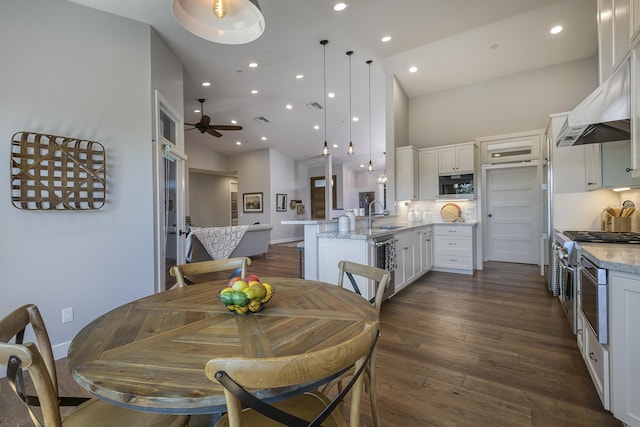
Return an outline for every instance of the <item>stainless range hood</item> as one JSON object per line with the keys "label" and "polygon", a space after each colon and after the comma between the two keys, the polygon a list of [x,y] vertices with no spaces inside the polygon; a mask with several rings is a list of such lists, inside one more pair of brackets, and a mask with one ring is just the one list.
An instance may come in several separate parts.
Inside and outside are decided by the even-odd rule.
{"label": "stainless range hood", "polygon": [[599,143],[626,140],[630,139],[630,66],[628,60],[617,69],[615,73],[611,76],[577,106],[571,111],[561,129],[557,141],[557,147],[594,143]]}

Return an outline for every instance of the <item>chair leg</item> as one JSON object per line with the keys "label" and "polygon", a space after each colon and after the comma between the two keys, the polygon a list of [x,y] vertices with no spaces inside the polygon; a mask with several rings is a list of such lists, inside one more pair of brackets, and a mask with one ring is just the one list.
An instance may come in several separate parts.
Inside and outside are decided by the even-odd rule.
{"label": "chair leg", "polygon": [[380,427],[380,422],[379,415],[377,405],[376,380],[375,375],[375,351],[374,351],[369,361],[368,373],[369,381],[369,396],[371,407],[372,416],[373,422],[374,427]]}

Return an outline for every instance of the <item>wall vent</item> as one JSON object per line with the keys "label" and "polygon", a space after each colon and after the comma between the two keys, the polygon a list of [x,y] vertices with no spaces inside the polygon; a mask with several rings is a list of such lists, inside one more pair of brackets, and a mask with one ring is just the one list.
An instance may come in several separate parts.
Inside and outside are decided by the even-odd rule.
{"label": "wall vent", "polygon": [[317,102],[313,102],[306,104],[309,109],[313,111],[319,111],[323,110],[323,106]]}
{"label": "wall vent", "polygon": [[254,121],[255,120],[261,123],[266,124],[270,123],[270,122],[266,117],[262,116],[257,116],[259,117],[254,117]]}

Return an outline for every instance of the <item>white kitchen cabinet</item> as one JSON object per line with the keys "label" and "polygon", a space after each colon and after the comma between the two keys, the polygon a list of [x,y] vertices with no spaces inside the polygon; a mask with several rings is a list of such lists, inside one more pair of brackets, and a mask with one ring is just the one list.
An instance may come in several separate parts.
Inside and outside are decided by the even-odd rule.
{"label": "white kitchen cabinet", "polygon": [[599,57],[600,84],[607,79],[623,61],[630,51],[631,43],[631,25],[630,0],[598,0],[598,35]]}
{"label": "white kitchen cabinet", "polygon": [[631,0],[630,5],[630,25],[631,39],[631,43],[634,47],[640,43],[640,0]]}
{"label": "white kitchen cabinet", "polygon": [[395,234],[394,238],[398,239],[396,243],[397,268],[395,276],[395,291],[397,292],[405,287],[416,278],[418,271],[416,267],[416,248],[416,239],[417,235],[415,231],[406,231]]}
{"label": "white kitchen cabinet", "polygon": [[[369,265],[369,241],[360,239],[339,238],[325,237],[318,237],[318,280],[337,285],[339,277],[338,263],[342,260],[346,260],[367,265]],[[368,299],[375,297],[375,283],[362,277],[354,277],[362,295]],[[349,284],[346,288],[352,290]]]}
{"label": "white kitchen cabinet", "polygon": [[596,335],[589,325],[585,321],[583,330],[584,336],[584,349],[583,357],[597,392],[603,404],[604,409],[608,410],[610,406],[609,357],[609,351],[605,345],[600,344]]}
{"label": "white kitchen cabinet", "polygon": [[630,187],[635,188],[640,187],[640,178],[634,178],[631,174],[631,162],[630,158],[631,150],[630,141],[617,141],[602,144],[602,186],[606,188],[613,188]]}
{"label": "white kitchen cabinet", "polygon": [[417,150],[412,146],[396,147],[395,165],[396,191],[396,200],[416,200],[418,197],[418,192],[419,170]]}
{"label": "white kitchen cabinet", "polygon": [[630,426],[640,426],[640,362],[640,313],[640,276],[622,272],[610,270],[608,290],[609,302],[609,347],[611,358],[611,410],[614,416]]}
{"label": "white kitchen cabinet", "polygon": [[474,227],[471,225],[454,225],[434,224],[433,228],[434,250],[434,269],[442,271],[449,271],[468,274],[473,274],[475,240]]}
{"label": "white kitchen cabinet", "polygon": [[438,170],[440,175],[474,173],[475,167],[475,143],[466,143],[464,144],[456,144],[439,148],[438,151]]}
{"label": "white kitchen cabinet", "polygon": [[419,200],[434,200],[438,198],[438,150],[434,148],[418,149],[419,167]]}
{"label": "white kitchen cabinet", "polygon": [[427,226],[418,230],[418,239],[420,243],[420,250],[416,252],[419,253],[420,257],[419,269],[420,273],[425,273],[429,271],[433,266],[433,231],[431,226]]}
{"label": "white kitchen cabinet", "polygon": [[601,143],[586,144],[584,148],[585,152],[585,186],[586,190],[593,190],[603,188],[602,177],[601,152]]}
{"label": "white kitchen cabinet", "polygon": [[636,178],[640,177],[640,44],[633,47],[631,58],[630,82],[631,90],[631,121],[630,125],[631,129],[631,176]]}
{"label": "white kitchen cabinet", "polygon": [[585,335],[584,331],[585,321],[584,317],[581,311],[578,308],[577,319],[576,332],[576,336],[577,346],[584,359],[585,356],[584,347]]}

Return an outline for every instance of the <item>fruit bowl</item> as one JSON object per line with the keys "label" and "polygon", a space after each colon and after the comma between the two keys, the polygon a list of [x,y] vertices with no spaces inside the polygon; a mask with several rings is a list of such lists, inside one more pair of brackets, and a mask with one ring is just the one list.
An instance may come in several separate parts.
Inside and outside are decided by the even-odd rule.
{"label": "fruit bowl", "polygon": [[[255,313],[261,311],[269,300],[273,297],[274,289],[269,283],[261,282],[257,276],[253,275],[244,279],[236,278],[230,280],[228,286],[219,291],[216,298],[231,312],[244,315],[248,313]],[[248,282],[247,279],[255,279]]]}

